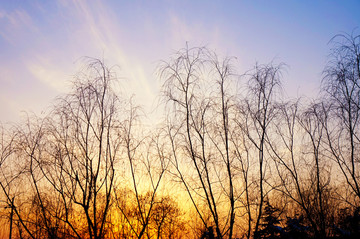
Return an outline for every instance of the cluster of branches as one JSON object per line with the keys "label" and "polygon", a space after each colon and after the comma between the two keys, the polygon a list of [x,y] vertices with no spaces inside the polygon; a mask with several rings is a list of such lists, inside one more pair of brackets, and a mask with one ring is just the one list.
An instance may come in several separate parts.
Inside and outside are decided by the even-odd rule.
{"label": "cluster of branches", "polygon": [[132,101],[120,98],[116,93],[116,74],[101,61],[96,59],[88,59],[87,67],[76,76],[71,93],[58,98],[55,105],[47,117],[41,118],[34,116],[28,117],[24,124],[7,128],[1,127],[0,178],[0,212],[6,229],[0,237],[20,238],[142,238],[157,235],[159,239],[164,236],[171,237],[177,234],[182,227],[182,213],[174,200],[163,192],[159,194],[160,183],[169,164],[161,142],[159,133],[153,132],[148,134],[140,130],[139,109],[133,105]]}
{"label": "cluster of branches", "polygon": [[[43,118],[29,116],[24,124],[1,129],[0,142],[0,212],[7,229],[3,232],[10,238],[238,238],[355,238],[359,235],[360,167],[360,36],[340,35],[334,38],[329,62],[325,68],[321,94],[317,100],[307,103],[300,99],[284,99],[281,86],[283,64],[256,64],[253,69],[242,75],[236,73],[232,58],[221,59],[217,54],[205,48],[184,48],[159,66],[159,78],[163,81],[162,92],[165,107],[164,121],[157,129],[147,129],[141,124],[140,111],[130,100],[123,99],[116,92],[116,74],[103,61],[90,59],[86,68],[75,78],[73,92],[59,98],[49,115]],[[175,188],[177,199],[173,194]]]}
{"label": "cluster of branches", "polygon": [[160,71],[160,76],[164,83],[163,94],[166,104],[166,123],[172,173],[186,192],[203,227],[203,237],[224,238],[242,237],[251,238],[294,238],[294,234],[302,237],[326,238],[334,236],[350,236],[355,237],[359,235],[359,189],[360,177],[359,173],[360,107],[360,36],[346,35],[338,35],[333,40],[333,48],[324,75],[321,96],[309,103],[303,103],[302,99],[285,99],[282,95],[281,83],[283,64],[255,65],[254,69],[241,76],[235,73],[231,58],[220,59],[214,52],[204,48],[186,48],[180,51],[168,62],[164,62]]}

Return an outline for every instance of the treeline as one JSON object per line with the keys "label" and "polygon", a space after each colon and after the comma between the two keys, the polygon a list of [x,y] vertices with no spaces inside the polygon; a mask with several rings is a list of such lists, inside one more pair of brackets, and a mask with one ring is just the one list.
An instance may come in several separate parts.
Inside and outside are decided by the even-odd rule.
{"label": "treeline", "polygon": [[72,92],[58,98],[46,117],[28,116],[23,124],[2,127],[0,133],[0,214],[2,222],[0,237],[17,238],[258,238],[358,238],[360,234],[360,56],[360,36],[344,34],[333,37],[331,53],[324,71],[319,98],[307,102],[302,99],[288,99],[283,96],[282,81],[283,64],[256,64],[253,69],[242,75],[238,74],[232,58],[222,58],[207,48],[184,48],[158,66],[158,77],[162,82],[161,97],[163,122],[150,128],[145,126],[141,108],[118,93],[118,78],[113,70],[97,59],[87,59],[87,66],[74,79]]}

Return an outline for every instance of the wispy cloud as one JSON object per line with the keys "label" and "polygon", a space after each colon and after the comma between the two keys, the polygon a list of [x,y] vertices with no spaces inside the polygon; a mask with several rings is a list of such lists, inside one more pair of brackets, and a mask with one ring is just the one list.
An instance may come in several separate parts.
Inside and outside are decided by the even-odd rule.
{"label": "wispy cloud", "polygon": [[54,92],[64,93],[68,91],[69,89],[66,83],[69,76],[69,75],[64,72],[64,70],[60,69],[54,65],[50,65],[45,62],[44,63],[44,59],[39,61],[33,61],[27,62],[26,66],[28,70],[33,76],[36,79],[40,81],[48,87],[56,91]]}
{"label": "wispy cloud", "polygon": [[[74,62],[78,62],[79,58],[86,56],[104,58],[107,64],[120,65],[120,74],[122,80],[121,84],[128,95],[135,94],[139,99],[140,103],[150,105],[156,94],[145,70],[146,64],[137,58],[126,55],[122,49],[130,46],[135,48],[131,42],[127,42],[122,38],[124,23],[118,22],[115,12],[102,1],[63,1],[59,0],[55,9],[57,13],[52,14],[58,17],[55,22],[49,15],[42,16],[48,24],[37,26],[27,11],[17,9],[11,12],[1,11],[0,16],[2,23],[1,34],[11,45],[20,46],[27,44],[33,45],[22,52],[17,66],[6,63],[8,69],[16,73],[15,67],[23,67],[21,70],[28,80],[40,82],[45,91],[49,89],[62,93],[68,91],[68,82],[75,73],[76,69]],[[35,5],[34,12],[38,11],[39,15],[47,13],[41,5]],[[57,27],[55,32],[56,21],[63,21],[65,25],[62,29]],[[124,46],[120,42],[126,42]],[[45,102],[50,100],[44,98]],[[28,43],[25,43],[27,37]]]}
{"label": "wispy cloud", "polygon": [[[155,93],[152,88],[149,76],[146,76],[144,68],[146,63],[142,62],[130,57],[124,53],[123,47],[128,47],[127,45],[123,46],[119,43],[124,41],[122,38],[122,24],[118,22],[114,12],[109,7],[105,5],[103,1],[95,1],[91,4],[87,1],[73,1],[73,6],[66,6],[73,9],[73,14],[79,21],[78,27],[82,29],[88,29],[87,31],[83,31],[82,35],[78,36],[80,41],[82,40],[90,42],[91,48],[96,49],[93,53],[103,53],[104,57],[112,64],[116,64],[120,66],[121,72],[121,76],[123,76],[123,80],[122,84],[129,94],[135,94],[140,100],[142,104],[147,104],[155,98]],[[132,45],[131,41],[126,43],[130,46]],[[98,55],[94,57],[103,57]]]}
{"label": "wispy cloud", "polygon": [[20,39],[25,36],[31,32],[38,31],[31,17],[25,10],[21,9],[17,9],[8,12],[1,8],[0,13],[0,36],[4,39],[11,44],[15,45],[18,41]]}
{"label": "wispy cloud", "polygon": [[[206,44],[210,42],[215,42],[218,36],[214,29],[206,28],[200,23],[189,24],[176,14],[166,11],[162,17],[166,23],[161,25],[153,17],[138,9],[134,14],[138,16],[131,16],[136,22],[122,22],[118,14],[111,5],[107,4],[103,1],[67,0],[59,0],[48,9],[38,2],[32,5],[33,9],[25,11],[20,7],[11,11],[0,10],[1,27],[0,34],[15,49],[19,46],[23,47],[27,45],[22,52],[17,52],[18,65],[3,63],[14,72],[18,71],[17,67],[22,67],[21,77],[25,77],[30,81],[34,81],[33,85],[44,88],[36,90],[62,93],[68,90],[68,83],[72,75],[76,73],[76,67],[74,63],[84,56],[104,58],[107,64],[121,66],[117,68],[121,80],[123,92],[129,96],[134,95],[138,102],[146,109],[151,109],[158,94],[158,83],[152,74],[155,70],[154,62],[161,59],[149,59],[145,55],[156,52],[166,52],[183,47],[186,41],[196,45]],[[49,102],[49,98],[43,98],[42,102]],[[31,19],[36,14],[37,20]],[[39,94],[35,97],[46,97]],[[8,101],[16,100],[8,97]]]}
{"label": "wispy cloud", "polygon": [[[136,94],[139,103],[146,108],[150,107],[157,94],[159,83],[153,74],[158,61],[162,59],[167,59],[171,53],[185,46],[185,41],[191,46],[207,46],[220,54],[239,57],[240,67],[246,65],[245,71],[256,60],[271,59],[275,56],[285,57],[286,63],[303,62],[297,73],[304,72],[304,74],[294,74],[294,82],[306,79],[316,79],[310,73],[321,67],[308,59],[315,59],[319,62],[326,54],[326,43],[332,35],[350,27],[349,21],[356,22],[359,16],[352,6],[338,2],[337,6],[342,7],[350,13],[335,19],[327,19],[326,15],[340,12],[325,7],[325,4],[319,4],[319,9],[326,9],[325,13],[313,10],[305,22],[297,15],[297,26],[309,22],[319,22],[316,26],[306,26],[289,28],[288,17],[295,13],[296,5],[290,4],[273,9],[272,15],[279,16],[275,25],[262,12],[268,13],[267,9],[263,9],[263,4],[238,3],[223,5],[219,2],[206,3],[202,2],[162,1],[151,2],[136,1],[66,0],[44,1],[36,0],[19,3],[10,1],[0,5],[0,80],[0,95],[6,92],[7,102],[15,101],[22,105],[29,102],[43,102],[48,105],[50,94],[38,94],[38,92],[63,92],[67,87],[67,83],[76,72],[78,59],[84,56],[103,58],[108,65],[119,65],[118,71],[124,91],[129,95]],[[14,93],[25,81],[28,92],[22,104]],[[304,39],[312,46],[311,57],[299,47]],[[282,32],[281,42],[278,35],[272,32]],[[0,111],[5,107],[3,101],[0,104]],[[304,32],[304,28],[313,30]],[[262,29],[267,29],[267,36]]]}

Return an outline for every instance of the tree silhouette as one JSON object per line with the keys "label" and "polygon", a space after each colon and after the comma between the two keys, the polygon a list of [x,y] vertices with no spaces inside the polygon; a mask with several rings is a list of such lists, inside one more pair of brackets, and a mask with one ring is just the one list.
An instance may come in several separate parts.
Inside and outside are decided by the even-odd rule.
{"label": "tree silhouette", "polygon": [[22,123],[0,127],[0,237],[19,238],[85,238],[94,239],[117,238],[298,238],[359,238],[360,176],[359,172],[360,118],[360,36],[344,34],[332,38],[333,48],[324,72],[321,96],[307,104],[303,99],[286,99],[282,93],[281,85],[283,64],[256,64],[252,70],[240,75],[236,71],[234,58],[228,57],[223,58],[205,47],[183,48],[159,66],[159,77],[163,84],[161,90],[165,109],[162,122],[156,127],[147,127],[141,109],[132,99],[126,99],[119,93],[118,78],[113,68],[109,68],[102,60],[86,58],[86,66],[75,76],[71,91],[57,98],[47,114],[42,117],[29,114]]}
{"label": "tree silhouette", "polygon": [[278,225],[280,225],[279,212],[280,210],[270,205],[269,201],[265,201],[265,203],[264,212],[260,221],[259,228],[259,230],[254,234],[254,238],[282,238],[283,228]]}

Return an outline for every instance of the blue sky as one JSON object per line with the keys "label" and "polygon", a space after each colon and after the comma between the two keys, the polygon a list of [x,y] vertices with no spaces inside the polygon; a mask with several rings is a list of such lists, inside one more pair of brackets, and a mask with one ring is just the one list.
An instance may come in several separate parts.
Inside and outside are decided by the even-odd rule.
{"label": "blue sky", "polygon": [[355,28],[355,33],[360,34],[360,1],[343,1],[339,0],[317,1],[274,0],[252,1],[186,1],[173,1],[169,0],[157,1],[107,1],[63,0],[45,1],[41,0],[27,1],[15,0],[11,1],[1,0],[0,8],[0,122],[19,121],[23,111],[32,111],[39,114],[49,106],[57,95],[67,92],[70,81],[81,65],[81,57],[86,56],[104,58],[108,65],[118,65],[123,88],[128,95],[135,94],[138,103],[142,104],[146,110],[151,109],[158,93],[160,84],[154,71],[160,60],[166,60],[177,50],[185,46],[186,41],[191,46],[207,46],[222,55],[237,56],[236,66],[240,74],[249,69],[256,63],[283,62],[288,65],[283,81],[285,90],[290,97],[303,96],[312,97],[316,95],[321,80],[321,76],[331,45],[327,44],[334,35],[344,32],[351,33]]}

